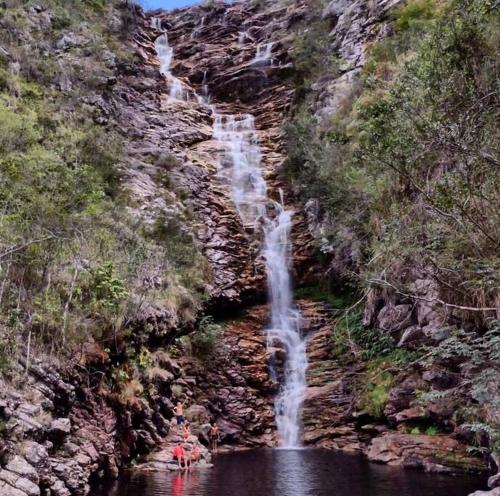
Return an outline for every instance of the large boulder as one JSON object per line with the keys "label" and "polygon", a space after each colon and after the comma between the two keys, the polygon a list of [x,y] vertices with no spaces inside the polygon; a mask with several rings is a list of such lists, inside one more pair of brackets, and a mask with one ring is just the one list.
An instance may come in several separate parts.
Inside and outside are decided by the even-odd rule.
{"label": "large boulder", "polygon": [[380,311],[377,318],[377,323],[379,328],[389,332],[397,332],[409,326],[412,322],[412,305],[407,304],[394,305],[390,304],[383,307]]}
{"label": "large boulder", "polygon": [[374,439],[368,450],[368,458],[372,461],[410,468],[418,468],[430,472],[456,474],[467,472],[477,472],[482,473],[487,471],[487,466],[482,459],[471,456],[467,451],[466,446],[451,437],[443,435],[434,436],[426,435],[415,435],[395,433],[388,433]]}

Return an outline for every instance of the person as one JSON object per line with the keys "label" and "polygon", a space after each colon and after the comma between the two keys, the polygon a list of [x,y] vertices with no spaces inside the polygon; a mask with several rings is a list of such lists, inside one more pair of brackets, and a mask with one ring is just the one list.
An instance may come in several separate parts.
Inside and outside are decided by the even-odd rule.
{"label": "person", "polygon": [[179,400],[174,408],[174,413],[176,417],[177,425],[179,426],[183,424],[185,420],[184,417],[184,406],[186,402],[186,399],[182,402]]}
{"label": "person", "polygon": [[174,448],[172,452],[173,458],[177,460],[179,468],[180,469],[182,469],[184,463],[184,467],[187,468],[185,451],[181,443],[179,441],[176,446]]}
{"label": "person", "polygon": [[199,461],[201,457],[201,451],[199,445],[195,443],[193,446],[190,454],[191,464],[195,463]]}
{"label": "person", "polygon": [[217,446],[219,439],[219,428],[216,422],[214,421],[211,426],[211,427],[209,431],[209,436],[211,448],[214,453],[218,452],[217,451]]}
{"label": "person", "polygon": [[188,442],[189,438],[191,435],[190,426],[189,422],[185,422],[183,426],[183,436],[184,442]]}

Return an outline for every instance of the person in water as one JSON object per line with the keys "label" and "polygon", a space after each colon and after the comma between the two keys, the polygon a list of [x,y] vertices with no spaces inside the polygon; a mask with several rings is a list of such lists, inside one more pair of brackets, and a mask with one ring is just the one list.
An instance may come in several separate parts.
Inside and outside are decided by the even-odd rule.
{"label": "person in water", "polygon": [[187,400],[182,401],[184,402],[178,401],[175,407],[174,408],[174,413],[176,417],[177,424],[178,426],[182,425],[185,421],[184,416],[184,407]]}
{"label": "person in water", "polygon": [[219,439],[219,428],[216,422],[214,421],[211,426],[209,433],[210,444],[211,446],[212,452],[216,453],[217,451],[217,447]]}
{"label": "person in water", "polygon": [[179,469],[186,468],[187,468],[187,463],[185,451],[181,443],[179,441],[176,446],[174,448],[172,452],[172,453],[174,460],[177,460]]}

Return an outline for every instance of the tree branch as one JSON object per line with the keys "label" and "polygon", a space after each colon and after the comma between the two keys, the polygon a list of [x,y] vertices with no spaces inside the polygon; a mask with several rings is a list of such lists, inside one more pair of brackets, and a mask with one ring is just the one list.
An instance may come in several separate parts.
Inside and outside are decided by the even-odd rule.
{"label": "tree branch", "polygon": [[471,311],[486,312],[493,311],[497,312],[499,310],[494,307],[485,307],[481,308],[464,306],[451,304],[444,301],[438,298],[427,298],[418,296],[404,292],[392,284],[385,280],[381,279],[365,279],[366,282],[374,284],[384,285],[390,287],[395,290],[395,292],[403,296],[418,300],[425,301],[429,303],[438,303],[443,305],[447,307],[454,308],[467,311]]}

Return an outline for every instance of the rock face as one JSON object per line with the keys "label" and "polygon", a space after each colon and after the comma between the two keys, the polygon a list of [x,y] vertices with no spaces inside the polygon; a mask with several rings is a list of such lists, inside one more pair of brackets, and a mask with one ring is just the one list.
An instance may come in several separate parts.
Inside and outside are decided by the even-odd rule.
{"label": "rock face", "polygon": [[89,490],[88,480],[91,474],[99,471],[110,476],[116,475],[117,467],[121,460],[120,452],[117,448],[115,435],[117,426],[116,412],[89,390],[76,387],[58,373],[36,362],[30,366],[29,374],[25,378],[26,383],[19,393],[12,385],[1,382],[0,402],[2,406],[1,419],[4,424],[3,436],[0,452],[3,468],[0,472],[0,485],[3,494],[18,494],[39,495],[41,489],[54,495],[87,494]]}
{"label": "rock face", "polygon": [[397,434],[390,433],[374,439],[368,451],[368,458],[373,461],[411,468],[419,468],[428,472],[451,473],[461,473],[465,470],[483,472],[485,468],[483,463],[478,459],[468,455],[463,445],[446,436],[436,436]]}
{"label": "rock face", "polygon": [[[142,371],[149,398],[142,397],[143,386],[124,379],[123,391],[102,391],[99,379],[111,371],[108,354],[92,343],[85,346],[87,372],[52,367],[36,361],[30,367],[23,387],[0,382],[0,420],[2,428],[0,450],[0,494],[10,496],[61,496],[89,494],[89,478],[116,477],[120,467],[133,456],[155,451],[141,468],[146,470],[173,469],[171,449],[180,436],[171,422],[175,399],[187,396],[186,417],[192,422],[194,436],[187,444],[207,443],[207,423],[216,418],[226,447],[267,447],[275,445],[274,399],[279,385],[269,377],[265,333],[269,308],[259,304],[267,291],[259,241],[252,228],[243,225],[233,205],[230,189],[218,169],[220,149],[213,137],[213,116],[209,106],[195,96],[207,92],[221,113],[254,113],[262,151],[263,172],[273,199],[278,199],[282,188],[287,205],[295,203],[281,172],[284,159],[281,126],[295,94],[287,81],[291,62],[286,47],[287,29],[303,18],[308,2],[298,1],[288,7],[258,8],[258,2],[222,3],[148,16],[138,10],[134,50],[138,61],[111,84],[106,94],[88,99],[98,122],[112,122],[127,139],[120,174],[132,198],[130,214],[148,227],[159,221],[167,225],[169,218],[183,208],[178,198],[189,197],[198,239],[209,263],[212,276],[207,309],[220,315],[244,308],[243,316],[226,321],[224,335],[212,355],[203,359],[182,356],[177,360],[158,354],[155,366]],[[455,378],[440,370],[427,371],[428,377],[405,377],[391,392],[386,410],[391,426],[369,423],[357,407],[354,384],[363,364],[342,365],[332,357],[332,317],[326,306],[308,301],[299,301],[303,319],[302,332],[308,337],[308,384],[303,413],[304,440],[307,445],[365,452],[375,461],[435,471],[455,471],[466,465],[482,470],[480,462],[467,456],[460,442],[445,436],[412,436],[388,430],[432,414],[411,404],[420,380],[451,384]],[[324,16],[332,20],[332,35],[346,64],[341,77],[325,86],[321,97],[326,113],[340,103],[362,64],[366,42],[383,33],[385,12],[398,1],[335,1],[328,4]],[[441,339],[434,327],[442,316],[429,304],[415,309],[403,302],[380,300],[381,295],[372,295],[364,319],[392,333],[400,333],[404,343]],[[297,209],[293,229],[295,279],[298,286],[316,280],[319,268],[313,258],[313,242],[327,222],[312,201],[303,213]],[[173,72],[182,82],[189,97],[184,101],[170,99],[168,84],[160,74],[153,41],[165,31],[174,50]],[[143,309],[142,324],[154,327],[155,346],[163,347],[181,324],[165,305]],[[70,33],[57,40],[57,49],[64,53],[83,41]],[[346,261],[355,264],[356,250],[333,255],[332,269]],[[418,289],[426,296],[432,289],[423,278]],[[175,183],[175,195],[162,186],[163,180]],[[202,446],[202,466],[211,463],[207,450]],[[271,48],[270,58],[257,57],[269,43]],[[72,82],[58,81],[61,92]]]}
{"label": "rock face", "polygon": [[[125,181],[141,209],[136,214],[152,222],[153,218],[168,210],[156,180],[159,174],[167,174],[190,198],[199,222],[198,236],[213,273],[210,303],[212,307],[246,305],[265,296],[265,281],[259,243],[249,226],[243,226],[232,202],[230,188],[221,176],[218,165],[220,152],[218,142],[212,139],[213,127],[211,108],[198,97],[207,93],[219,113],[254,113],[262,150],[262,167],[272,198],[278,198],[280,189],[287,193],[280,173],[284,159],[280,127],[293,96],[293,90],[284,82],[289,66],[289,59],[282,41],[289,23],[303,13],[305,6],[301,3],[294,9],[278,8],[263,12],[248,2],[229,5],[201,6],[168,14],[160,12],[147,19],[140,19],[141,25],[137,40],[137,51],[143,62],[136,72],[125,77],[116,84],[114,105],[118,112],[117,119],[124,134],[129,137],[128,158],[122,170]],[[169,44],[175,49],[172,70],[182,83],[187,97],[187,102],[170,98],[168,83],[160,74],[153,41],[164,32],[168,34]],[[312,260],[312,238],[307,234],[303,215],[298,211],[294,218],[295,266],[298,280],[312,278],[316,267]],[[257,47],[272,42],[271,60],[255,61]],[[287,205],[293,201],[286,198]]]}
{"label": "rock face", "polygon": [[251,309],[240,319],[227,322],[225,326],[224,335],[217,347],[214,354],[205,361],[195,361],[188,359],[180,361],[187,375],[186,381],[191,377],[195,384],[193,391],[198,403],[205,406],[211,417],[217,420],[221,433],[222,444],[251,447],[276,445],[273,401],[278,386],[269,378],[266,346],[265,329],[268,309],[264,306],[258,306]]}

